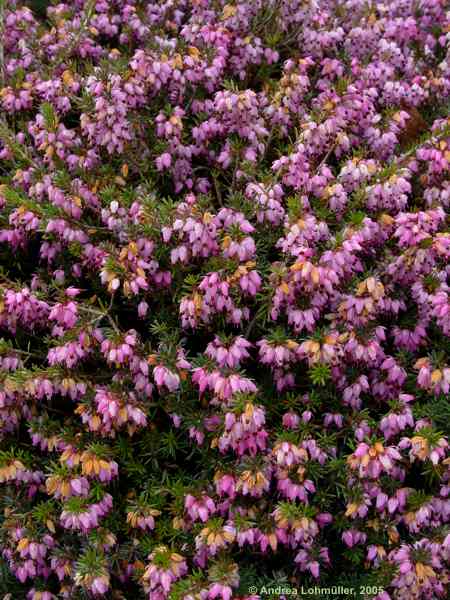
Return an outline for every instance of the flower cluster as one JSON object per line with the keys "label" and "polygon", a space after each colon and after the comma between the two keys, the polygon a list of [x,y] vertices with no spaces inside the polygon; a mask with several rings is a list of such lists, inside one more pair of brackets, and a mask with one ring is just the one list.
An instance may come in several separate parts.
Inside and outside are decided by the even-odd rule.
{"label": "flower cluster", "polygon": [[357,581],[378,600],[433,600],[446,597],[450,578],[450,229],[450,9],[445,0],[239,0],[97,0],[62,2],[0,0],[0,526],[0,595],[30,600],[124,598],[159,600],[261,600],[251,587],[268,587],[273,575],[296,586],[355,587]]}

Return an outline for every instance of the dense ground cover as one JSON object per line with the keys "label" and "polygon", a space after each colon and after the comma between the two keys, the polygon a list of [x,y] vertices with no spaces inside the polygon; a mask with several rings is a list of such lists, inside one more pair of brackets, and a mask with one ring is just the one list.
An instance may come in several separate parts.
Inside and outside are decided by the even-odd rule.
{"label": "dense ground cover", "polygon": [[446,598],[450,575],[449,337],[450,331],[448,210],[450,201],[450,8],[446,0],[262,0],[74,1],[65,4],[0,0],[0,336],[0,593],[31,600],[106,598],[177,600],[257,598],[260,587],[352,586],[366,598],[409,600]]}

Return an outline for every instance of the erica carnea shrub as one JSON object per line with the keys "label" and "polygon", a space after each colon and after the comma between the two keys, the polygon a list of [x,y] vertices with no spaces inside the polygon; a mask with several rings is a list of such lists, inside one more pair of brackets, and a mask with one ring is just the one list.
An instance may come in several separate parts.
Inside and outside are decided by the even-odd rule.
{"label": "erica carnea shrub", "polygon": [[302,589],[353,586],[355,597],[383,600],[430,600],[446,597],[450,576],[449,394],[450,382],[449,220],[450,188],[450,6],[446,0],[171,0],[74,0],[66,4],[0,0],[0,503],[0,591],[5,599],[49,600],[103,597],[113,599],[192,600],[282,597]]}

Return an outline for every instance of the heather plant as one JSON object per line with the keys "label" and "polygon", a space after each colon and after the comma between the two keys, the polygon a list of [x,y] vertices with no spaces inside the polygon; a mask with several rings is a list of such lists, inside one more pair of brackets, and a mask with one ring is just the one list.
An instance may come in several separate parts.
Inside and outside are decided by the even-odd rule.
{"label": "heather plant", "polygon": [[446,0],[158,0],[74,0],[70,3],[0,0],[0,591],[5,599],[265,600],[267,589],[352,586],[356,597],[384,600],[430,600],[447,597],[450,580],[450,264],[450,6]]}

